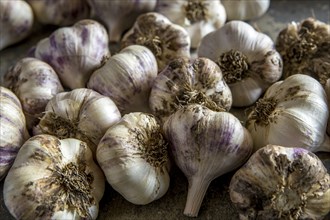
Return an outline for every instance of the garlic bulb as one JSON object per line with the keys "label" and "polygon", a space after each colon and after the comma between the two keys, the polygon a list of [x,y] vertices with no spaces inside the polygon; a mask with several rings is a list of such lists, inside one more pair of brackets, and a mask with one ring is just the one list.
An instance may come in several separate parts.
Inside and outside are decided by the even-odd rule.
{"label": "garlic bulb", "polygon": [[329,115],[325,91],[320,83],[310,76],[302,74],[295,74],[282,81],[275,83],[269,87],[262,98],[257,101],[254,108],[247,118],[246,125],[252,136],[256,150],[268,144],[272,144],[284,146],[297,147],[301,147],[313,152],[320,151],[330,151],[330,142],[329,138],[326,134],[327,121]]}
{"label": "garlic bulb", "polygon": [[85,87],[88,80],[93,71],[101,66],[101,64],[104,58],[110,56],[110,53],[108,43],[108,36],[105,28],[99,23],[93,20],[85,19],[76,23],[71,27],[62,27],[53,32],[49,37],[39,41],[35,49],[35,57],[51,65],[59,76],[63,85],[72,89]]}
{"label": "garlic bulb", "polygon": [[109,38],[110,42],[119,42],[121,38],[123,33],[127,30],[132,27],[135,21],[139,15],[148,12],[153,11],[156,5],[157,0],[115,0],[107,1],[93,0],[89,0],[90,5],[95,12],[97,18],[104,22],[108,30]]}
{"label": "garlic bulb", "polygon": [[174,24],[170,21],[164,16],[158,13],[154,12],[149,12],[139,16],[133,26],[124,36],[121,42],[123,48],[124,47],[136,44],[145,46],[151,50],[156,57],[159,71],[160,71],[172,60],[176,58],[183,57],[190,58],[190,38],[187,32],[184,28],[179,25]]}
{"label": "garlic bulb", "polygon": [[242,21],[231,21],[215,31],[210,33],[203,38],[197,52],[199,57],[205,57],[209,58],[218,64],[224,75],[224,79],[230,88],[233,96],[233,106],[238,107],[243,107],[252,105],[271,84],[279,80],[282,74],[282,61],[280,55],[274,48],[274,44],[270,37],[253,29],[249,24]]}
{"label": "garlic bulb", "polygon": [[123,49],[118,53],[107,60],[104,66],[96,70],[90,78],[87,87],[92,89],[106,96],[109,96],[116,104],[122,115],[126,113],[138,111],[149,112],[148,101],[152,84],[157,75],[158,71],[156,58],[150,50],[146,47],[138,45],[132,45]]}
{"label": "garlic bulb", "polygon": [[163,137],[161,127],[157,122],[155,116],[148,114],[139,112],[135,112],[124,115],[118,123],[109,128],[99,143],[97,150],[97,160],[101,167],[110,185],[127,200],[132,203],[142,205],[147,204],[162,197],[168,190],[170,178],[168,174],[169,164],[170,163],[167,150],[167,142]]}
{"label": "garlic bulb", "polygon": [[285,78],[296,73],[305,74],[312,76],[318,80],[323,85],[325,86],[326,80],[330,78],[330,25],[313,18],[307,18],[299,23],[293,22],[290,24],[280,32],[276,40],[276,48],[282,56],[284,65],[283,73]]}
{"label": "garlic bulb", "polygon": [[223,5],[226,11],[228,20],[250,20],[255,19],[265,14],[267,11],[270,5],[270,0],[220,0]]}
{"label": "garlic bulb", "polygon": [[42,133],[54,135],[62,139],[67,138],[75,138],[86,142],[94,154],[96,151],[96,147],[104,134],[109,127],[121,119],[121,115],[115,103],[108,97],[102,95],[90,89],[82,88],[79,89],[75,89],[69,92],[65,92],[59,93],[49,101],[45,109],[45,113],[38,124],[34,129],[34,134],[42,134]]}
{"label": "garlic bulb", "polygon": [[322,219],[330,212],[330,177],[321,160],[314,154],[307,150],[300,148],[291,148],[273,145],[267,145],[253,154],[245,165],[238,170],[231,179],[229,190],[231,200],[237,209],[241,220],[254,219]]}
{"label": "garlic bulb", "polygon": [[5,204],[11,214],[17,219],[96,219],[98,212],[98,204],[103,195],[105,187],[105,182],[103,173],[93,160],[92,154],[88,146],[84,142],[71,138],[62,140],[50,135],[37,135],[26,141],[18,153],[17,157],[4,182],[3,195]]}
{"label": "garlic bulb", "polygon": [[223,26],[226,20],[226,12],[223,6],[220,1],[198,0],[158,0],[156,11],[162,14],[168,18],[172,22],[181,26],[185,28],[189,35],[191,39],[191,48],[197,48],[202,38],[207,34]]}
{"label": "garlic bulb", "polygon": [[90,8],[86,0],[69,0],[71,1],[63,0],[50,1],[44,0],[26,0],[31,6],[38,21],[43,24],[49,24],[62,26],[71,25],[80,20],[88,18],[90,15]]}
{"label": "garlic bulb", "polygon": [[163,122],[173,113],[182,106],[190,104],[200,104],[216,111],[229,110],[232,103],[231,91],[223,79],[222,73],[218,66],[211,60],[207,58],[198,58],[191,60],[184,58],[178,58],[169,63],[169,65],[161,72],[160,72],[154,81],[149,99],[149,103],[152,113],[156,116]]}
{"label": "garlic bulb", "polygon": [[21,104],[19,100],[15,94],[10,90],[0,85],[0,149],[0,181],[4,178],[15,159],[18,151],[23,144],[29,137],[28,132],[26,128],[26,123]]}
{"label": "garlic bulb", "polygon": [[176,164],[188,179],[188,194],[184,214],[193,217],[197,216],[203,199],[209,185],[212,180],[241,166],[248,158],[252,151],[253,145],[251,137],[249,133],[235,116],[227,112],[217,112],[200,105],[193,104],[182,108],[170,116],[163,126],[165,136],[170,144],[170,148]]}
{"label": "garlic bulb", "polygon": [[8,70],[4,76],[3,85],[12,90],[16,94],[20,101],[22,105],[23,111],[26,117],[27,123],[27,127],[29,130],[39,122],[39,119],[42,115],[49,100],[55,95],[60,92],[63,92],[64,90],[59,79],[57,75],[50,65],[44,62],[34,58],[23,58]]}
{"label": "garlic bulb", "polygon": [[32,9],[29,4],[22,0],[17,0],[13,1],[9,0],[0,0],[0,25],[1,29],[0,36],[0,51],[5,48],[9,46],[19,42],[26,38],[31,32],[33,24],[34,18]]}

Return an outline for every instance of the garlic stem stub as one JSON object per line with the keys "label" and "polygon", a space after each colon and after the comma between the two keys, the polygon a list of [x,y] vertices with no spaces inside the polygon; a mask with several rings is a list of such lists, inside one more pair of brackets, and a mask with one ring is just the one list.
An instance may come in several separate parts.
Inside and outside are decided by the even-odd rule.
{"label": "garlic stem stub", "polygon": [[167,142],[162,133],[161,126],[153,115],[139,112],[135,112],[124,115],[118,123],[109,128],[101,140],[97,148],[97,160],[105,175],[109,184],[128,201],[134,204],[143,205],[150,203],[162,197],[167,191],[169,187],[170,178],[168,173],[170,162],[168,157]]}
{"label": "garlic stem stub", "polygon": [[323,219],[330,211],[330,176],[327,171],[322,162],[316,155],[305,149],[274,145],[267,145],[254,153],[250,158],[245,165],[240,168],[233,176],[230,183],[229,190],[231,200],[239,213],[239,219]]}
{"label": "garlic stem stub", "polygon": [[93,160],[92,153],[86,143],[76,139],[70,138],[61,140],[54,136],[42,134],[34,136],[27,140],[19,151],[16,159],[5,180],[3,191],[5,205],[13,217],[19,219],[96,219],[98,215],[99,203],[103,195],[105,187],[105,181],[104,176],[101,170]]}

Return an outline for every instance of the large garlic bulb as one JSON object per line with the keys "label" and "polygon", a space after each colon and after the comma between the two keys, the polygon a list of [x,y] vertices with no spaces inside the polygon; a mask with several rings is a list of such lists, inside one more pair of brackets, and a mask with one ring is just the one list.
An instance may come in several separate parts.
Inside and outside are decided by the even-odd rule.
{"label": "large garlic bulb", "polygon": [[224,75],[224,79],[230,88],[233,96],[233,106],[238,107],[244,107],[253,104],[271,84],[279,80],[282,74],[282,61],[280,55],[274,48],[274,44],[270,37],[265,34],[258,32],[249,24],[242,21],[229,21],[222,28],[210,33],[203,38],[198,49],[198,57],[208,57],[219,65]]}
{"label": "large garlic bulb", "polygon": [[95,219],[98,215],[98,206],[104,192],[105,186],[104,176],[101,170],[93,160],[92,154],[88,146],[84,142],[71,138],[62,140],[50,135],[37,135],[26,141],[20,150],[15,161],[6,178],[4,183],[3,196],[5,204],[10,213],[17,219]]}
{"label": "large garlic bulb", "polygon": [[15,159],[17,154],[19,150],[23,144],[29,137],[29,135],[26,126],[26,122],[24,114],[22,108],[21,104],[17,96],[10,90],[4,87],[0,86],[0,181],[4,178]]}
{"label": "large garlic bulb", "polygon": [[116,104],[122,114],[139,111],[144,112],[150,112],[148,105],[149,95],[153,82],[157,75],[158,71],[156,58],[153,54],[147,47],[138,45],[132,45],[125,48],[107,60],[105,64],[94,72],[89,81],[87,86],[92,89],[106,96],[109,96]]}
{"label": "large garlic bulb", "polygon": [[164,16],[158,13],[154,12],[149,12],[139,16],[133,26],[124,36],[121,42],[123,48],[124,47],[136,44],[145,46],[151,50],[156,57],[159,71],[160,71],[172,60],[176,58],[183,57],[190,58],[190,38],[188,34],[184,28],[179,25],[174,24]]}
{"label": "large garlic bulb", "polygon": [[202,38],[207,34],[223,26],[226,20],[226,12],[223,6],[220,1],[211,0],[158,0],[156,11],[166,16],[170,21],[183,27],[186,29],[191,39],[191,48],[197,48],[199,45]]}
{"label": "large garlic bulb", "polygon": [[90,76],[94,70],[100,67],[104,58],[110,56],[110,53],[108,43],[108,36],[105,28],[99,23],[93,20],[85,19],[86,20],[81,20],[70,27],[62,27],[53,32],[49,37],[42,40],[36,45],[35,52],[35,57],[51,65],[59,76],[63,85],[71,89],[87,87],[85,86]]}
{"label": "large garlic bulb", "polygon": [[27,127],[29,130],[38,123],[40,118],[42,115],[49,100],[58,93],[64,91],[60,81],[56,73],[51,66],[44,62],[34,58],[23,58],[17,62],[14,66],[12,66],[4,76],[3,85],[8,88],[12,90],[17,96],[21,102],[24,114],[25,114],[27,122]]}
{"label": "large garlic bulb", "polygon": [[31,6],[23,0],[0,0],[0,25],[1,29],[0,36],[0,51],[5,48],[21,41],[28,36],[31,32],[34,20],[33,12]]}
{"label": "large garlic bulb", "polygon": [[97,160],[106,176],[107,180],[115,190],[121,194],[125,199],[132,203],[142,205],[147,204],[162,197],[168,190],[170,179],[168,174],[169,164],[170,163],[167,150],[167,142],[163,137],[161,127],[157,122],[155,117],[149,114],[139,112],[135,112],[124,115],[118,123],[109,128],[99,143],[97,150]]}
{"label": "large garlic bulb", "polygon": [[252,151],[253,145],[251,137],[249,133],[235,116],[227,112],[217,112],[200,105],[193,104],[185,107],[181,108],[169,117],[163,127],[166,137],[170,144],[170,148],[176,164],[188,179],[188,194],[184,214],[188,216],[197,217],[201,204],[209,185],[212,180],[241,166],[248,158]]}
{"label": "large garlic bulb", "polygon": [[231,179],[229,190],[231,200],[237,209],[241,220],[256,219],[309,219],[322,220],[330,211],[330,177],[321,160],[314,154],[307,150],[300,148],[294,148],[272,145],[267,145],[253,154],[245,165],[238,170]]}
{"label": "large garlic bulb", "polygon": [[82,88],[79,89],[75,89],[69,92],[65,92],[59,93],[49,101],[45,109],[45,113],[38,124],[34,129],[34,134],[40,134],[42,133],[54,135],[62,139],[67,138],[75,138],[86,142],[94,154],[96,151],[96,147],[104,134],[109,127],[121,119],[121,115],[115,103],[108,97],[102,95],[90,89]]}
{"label": "large garlic bulb", "polygon": [[247,117],[246,126],[253,138],[255,150],[269,144],[271,144],[294,147],[301,147],[313,152],[320,151],[330,151],[330,142],[329,138],[326,134],[326,130],[329,113],[327,103],[327,98],[324,90],[321,84],[316,80],[308,75],[300,74],[295,74],[282,81],[277,82],[268,88],[263,97],[258,100],[252,111]]}

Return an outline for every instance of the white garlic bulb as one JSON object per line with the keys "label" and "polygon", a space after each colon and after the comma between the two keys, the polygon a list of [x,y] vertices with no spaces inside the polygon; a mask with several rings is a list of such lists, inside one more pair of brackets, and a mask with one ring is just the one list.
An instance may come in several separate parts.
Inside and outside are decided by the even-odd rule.
{"label": "white garlic bulb", "polygon": [[40,118],[42,115],[49,100],[55,95],[60,92],[63,92],[64,90],[58,77],[56,73],[51,66],[46,63],[35,58],[23,58],[8,70],[4,76],[3,83],[4,86],[12,90],[17,96],[21,102],[24,114],[25,114],[27,122],[27,127],[29,130],[38,123]]}
{"label": "white garlic bulb", "polygon": [[233,98],[233,106],[238,107],[243,107],[252,105],[271,84],[279,80],[282,75],[282,60],[280,55],[274,48],[274,43],[270,37],[265,34],[256,31],[252,26],[245,22],[241,21],[231,21],[215,31],[210,33],[203,38],[197,52],[199,57],[208,57],[219,65],[223,73],[226,82],[231,90]]}
{"label": "white garlic bulb", "polygon": [[156,116],[163,122],[174,112],[181,107],[190,104],[200,104],[216,111],[227,111],[231,108],[232,100],[231,91],[223,79],[222,73],[219,67],[211,60],[207,58],[197,58],[192,60],[185,58],[178,58],[171,61],[165,69],[161,72],[158,75],[154,81],[149,99],[149,103],[152,113]]}
{"label": "white garlic bulb", "polygon": [[33,26],[34,18],[33,12],[31,6],[23,0],[14,0],[16,1],[8,0],[0,0],[0,25],[1,29],[0,36],[0,51],[5,48],[9,46],[19,42],[28,36],[31,32]]}
{"label": "white garlic bulb", "polygon": [[2,180],[13,163],[19,150],[25,141],[30,137],[26,127],[26,122],[24,114],[22,108],[21,104],[17,96],[10,90],[0,85],[0,180]]}
{"label": "white garlic bulb", "polygon": [[48,103],[45,109],[45,113],[38,124],[34,129],[34,134],[42,134],[42,133],[54,135],[62,139],[67,138],[75,138],[86,142],[95,155],[97,145],[104,134],[109,127],[121,119],[121,115],[115,103],[108,97],[102,95],[90,89],[81,88],[79,89],[75,89],[69,92],[61,92],[54,96]]}
{"label": "white garlic bulb", "polygon": [[17,157],[4,182],[3,195],[5,204],[11,214],[17,219],[95,219],[98,215],[98,205],[103,195],[105,187],[105,183],[104,176],[101,170],[93,160],[92,154],[86,143],[72,138],[62,140],[50,135],[37,135],[26,141],[18,153]]}
{"label": "white garlic bulb", "polygon": [[124,47],[136,44],[145,46],[151,50],[156,57],[159,71],[160,71],[172,60],[176,58],[183,57],[190,58],[190,38],[186,30],[182,27],[173,23],[167,18],[161,14],[154,12],[148,12],[140,15],[135,22],[133,26],[124,36],[121,42],[121,46]]}
{"label": "white garlic bulb", "polygon": [[268,88],[263,97],[258,100],[254,108],[247,118],[246,125],[252,136],[256,150],[268,144],[304,148],[313,152],[320,151],[330,151],[330,142],[329,138],[326,134],[327,123],[329,115],[326,94],[321,84],[316,80],[308,75],[300,74],[295,74],[282,81],[277,82]]}
{"label": "white garlic bulb", "polygon": [[159,0],[156,7],[156,11],[166,16],[170,21],[183,27],[186,29],[191,39],[191,48],[197,48],[199,45],[202,38],[207,34],[223,26],[227,18],[225,9],[220,0],[219,1],[201,0]]}
{"label": "white garlic bulb", "polygon": [[81,20],[70,27],[63,27],[56,30],[48,37],[38,42],[35,49],[35,57],[47,63],[53,67],[61,80],[63,86],[73,89],[86,87],[86,84],[90,76],[94,70],[100,67],[104,58],[110,56],[108,41],[108,36],[105,28],[99,23],[90,19],[84,19],[86,20]]}
{"label": "white garlic bulb", "polygon": [[194,104],[181,108],[169,117],[163,127],[166,139],[170,142],[170,148],[176,164],[188,179],[188,192],[184,214],[193,217],[197,216],[203,199],[208,187],[212,180],[239,167],[247,160],[251,153],[253,146],[252,139],[249,133],[235,116],[227,112],[217,112],[200,105]]}
{"label": "white garlic bulb", "polygon": [[147,204],[162,197],[168,190],[170,179],[168,172],[170,163],[167,150],[167,142],[163,137],[161,127],[154,116],[149,114],[139,112],[135,112],[124,115],[118,123],[109,128],[99,143],[97,150],[97,160],[101,167],[110,185],[127,200],[132,203],[142,205]]}
{"label": "white garlic bulb", "polygon": [[230,183],[229,190],[231,200],[238,211],[241,220],[256,219],[313,219],[317,220],[326,219],[325,217],[330,211],[330,176],[327,171],[322,162],[316,155],[307,150],[300,148],[292,148],[281,146],[271,145],[267,145],[253,154],[245,165],[240,168],[233,176]]}
{"label": "white garlic bulb", "polygon": [[90,78],[87,87],[92,89],[106,96],[109,96],[116,104],[122,115],[131,112],[141,111],[142,112],[150,112],[148,103],[150,90],[153,82],[157,75],[158,71],[156,58],[153,54],[147,47],[138,45],[133,45],[126,47],[106,61],[106,63],[100,68],[95,71]]}

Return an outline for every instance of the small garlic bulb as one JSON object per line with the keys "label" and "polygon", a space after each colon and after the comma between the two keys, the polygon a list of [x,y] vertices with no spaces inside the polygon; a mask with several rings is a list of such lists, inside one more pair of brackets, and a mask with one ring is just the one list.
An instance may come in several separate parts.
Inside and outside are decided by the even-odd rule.
{"label": "small garlic bulb", "polygon": [[122,47],[136,44],[145,46],[151,50],[156,57],[159,71],[160,71],[172,60],[176,58],[183,57],[190,58],[190,38],[186,30],[182,27],[173,23],[164,16],[158,13],[154,12],[149,12],[139,16],[133,26],[124,36],[121,42]]}
{"label": "small garlic bulb", "polygon": [[253,154],[245,165],[238,170],[231,179],[229,190],[231,200],[237,209],[241,220],[254,219],[315,219],[322,220],[330,211],[330,176],[327,171],[322,162],[316,155],[307,150],[300,148],[294,148],[272,145],[267,145]]}
{"label": "small garlic bulb", "polygon": [[188,194],[184,214],[193,217],[197,216],[203,199],[208,187],[212,180],[239,167],[247,160],[251,153],[253,146],[252,139],[249,133],[235,116],[227,112],[217,112],[200,105],[194,104],[181,108],[169,117],[163,127],[165,135],[170,144],[170,148],[176,164],[188,179]]}
{"label": "small garlic bulb", "polygon": [[26,38],[31,32],[34,20],[33,12],[31,6],[26,2],[22,0],[0,0],[0,25],[1,29],[0,36],[0,51],[5,48],[9,46],[19,42]]}
{"label": "small garlic bulb", "polygon": [[150,94],[149,103],[152,113],[164,122],[167,118],[169,116],[182,106],[190,104],[200,104],[216,111],[227,111],[231,108],[232,100],[231,91],[223,79],[222,73],[219,67],[211,60],[207,58],[198,58],[191,60],[184,58],[177,58],[169,63],[167,67],[161,72],[158,75],[154,81],[152,89]]}
{"label": "small garlic bulb", "polygon": [[96,219],[98,215],[98,205],[103,195],[105,187],[105,183],[104,176],[101,170],[93,160],[92,154],[88,146],[84,142],[71,138],[62,140],[50,135],[37,135],[26,141],[20,150],[15,161],[6,178],[4,183],[3,196],[6,207],[15,219]]}
{"label": "small garlic bulb", "polygon": [[121,119],[121,115],[115,103],[108,97],[102,95],[90,89],[82,88],[79,89],[75,89],[69,92],[65,92],[59,93],[49,101],[45,109],[45,113],[38,124],[34,129],[34,134],[48,134],[56,136],[62,139],[67,138],[75,138],[86,142],[95,155],[97,145],[104,134],[109,127]]}
{"label": "small garlic bulb", "polygon": [[22,105],[23,111],[26,117],[27,123],[27,127],[30,131],[39,121],[39,119],[42,115],[49,100],[58,93],[64,91],[60,81],[56,73],[51,66],[44,62],[34,58],[23,58],[17,62],[14,66],[12,66],[4,76],[3,85],[12,90],[16,94],[20,101]]}
{"label": "small garlic bulb", "polygon": [[104,58],[110,56],[110,53],[108,43],[108,36],[105,28],[99,23],[90,19],[84,19],[86,20],[81,20],[70,27],[63,27],[56,30],[48,37],[38,42],[35,49],[35,57],[47,63],[53,67],[61,80],[63,86],[73,89],[86,87],[86,84],[90,76],[94,70],[100,67]]}
{"label": "small garlic bulb", "polygon": [[10,90],[0,85],[0,149],[0,181],[4,178],[11,166],[14,161],[19,150],[25,141],[29,138],[29,134],[26,127],[26,121],[23,112],[21,104],[17,96]]}
{"label": "small garlic bulb", "polygon": [[157,122],[155,116],[148,114],[139,112],[135,112],[124,115],[118,123],[109,128],[99,143],[97,150],[97,160],[101,167],[110,185],[128,201],[135,204],[144,205],[162,197],[168,190],[170,179],[168,172],[170,163],[167,150],[167,142],[163,137],[161,127]]}
{"label": "small garlic bulb", "polygon": [[252,26],[245,22],[241,21],[231,21],[215,31],[210,33],[203,38],[197,52],[199,57],[205,57],[209,58],[218,64],[223,73],[226,82],[231,90],[233,98],[233,106],[238,107],[243,107],[251,105],[256,101],[271,84],[279,80],[282,75],[282,62],[280,54],[274,48],[274,43],[270,37],[265,34],[256,31]]}

